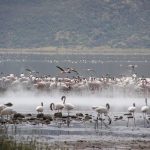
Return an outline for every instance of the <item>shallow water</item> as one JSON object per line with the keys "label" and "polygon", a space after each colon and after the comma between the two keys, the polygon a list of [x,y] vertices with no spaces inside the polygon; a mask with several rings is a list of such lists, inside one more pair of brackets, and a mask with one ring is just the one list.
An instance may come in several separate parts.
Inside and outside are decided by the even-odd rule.
{"label": "shallow water", "polygon": [[[55,112],[50,111],[49,107],[50,103],[61,103],[61,96],[65,94],[67,98],[66,101],[73,104],[76,108],[69,114],[74,115],[78,112],[86,113],[90,114],[95,117],[96,115],[95,111],[92,110],[92,106],[104,105],[104,107],[107,102],[111,105],[110,112],[112,118],[116,115],[120,116],[127,112],[127,108],[135,102],[137,107],[136,112],[136,117],[138,118],[136,121],[137,127],[133,128],[132,121],[129,128],[126,127],[126,118],[123,120],[117,122],[113,121],[109,129],[102,129],[94,130],[94,122],[85,124],[76,122],[72,122],[70,128],[67,128],[65,124],[61,129],[53,122],[49,125],[44,125],[18,124],[15,129],[14,125],[10,125],[5,135],[12,136],[17,140],[26,142],[31,140],[35,138],[38,142],[46,142],[48,143],[58,141],[68,141],[87,140],[87,141],[102,140],[109,141],[124,140],[122,141],[135,139],[136,140],[146,140],[150,138],[150,128],[144,128],[141,111],[140,110],[141,106],[145,104],[144,97],[137,95],[131,91],[130,91],[129,95],[124,95],[122,92],[114,90],[112,93],[108,90],[104,91],[100,94],[91,92],[80,94],[75,93],[47,92],[32,91],[26,90],[20,88],[18,91],[9,90],[3,94],[0,94],[0,103],[13,102],[13,109],[20,113],[31,113],[35,114],[37,113],[35,108],[42,102],[44,103],[44,113],[48,114],[52,114]],[[25,73],[25,69],[29,68],[31,70],[38,71],[40,75],[49,75],[54,76],[59,75],[59,71],[56,65],[64,67],[71,67],[75,68],[81,75],[85,77],[92,76],[100,76],[110,74],[114,76],[118,76],[121,74],[127,75],[131,75],[132,71],[129,65],[135,65],[135,72],[139,76],[143,76],[150,77],[150,56],[148,55],[89,55],[60,55],[28,54],[4,54],[0,53],[0,66],[1,76],[12,73],[18,75],[21,73]],[[88,68],[93,69],[98,73],[96,74],[85,71]],[[76,75],[72,73],[68,76],[72,77]],[[63,111],[64,115],[67,112]],[[149,102],[149,96],[148,98],[148,104]]]}
{"label": "shallow water", "polygon": [[[144,128],[143,126],[143,122],[139,121],[140,117],[140,114],[136,114],[136,120],[137,126],[135,127],[132,126],[132,121],[130,122],[129,127],[126,127],[126,122],[125,120],[121,120],[116,122],[113,121],[109,128],[102,127],[102,129],[99,127],[98,129],[94,129],[94,122],[85,122],[87,123],[80,122],[76,122],[72,121],[69,128],[65,125],[64,126],[63,124],[61,128],[58,127],[56,123],[52,122],[50,125],[46,125],[38,124],[37,125],[25,124],[12,125],[8,126],[7,130],[8,131],[3,134],[12,137],[18,142],[30,143],[32,142],[37,146],[50,145],[55,143],[59,144],[56,146],[60,146],[61,142],[66,142],[62,144],[64,144],[68,141],[70,143],[69,147],[71,148],[75,144],[70,142],[81,142],[80,144],[84,142],[91,142],[91,146],[93,144],[92,143],[97,141],[102,143],[97,147],[109,147],[109,146],[114,149],[118,144],[115,142],[119,141],[120,145],[119,143],[119,148],[124,147],[123,149],[127,149],[132,148],[133,144],[128,141],[136,141],[134,142],[138,144],[138,142],[147,141],[149,141],[150,137],[150,128]],[[106,142],[113,142],[106,145],[103,145],[104,140]],[[148,143],[147,147],[150,147]],[[121,142],[124,141],[123,143]]]}
{"label": "shallow water", "polygon": [[[138,76],[148,76],[149,78],[150,72],[150,55],[56,55],[34,54],[0,53],[0,71],[4,73],[0,75],[2,76],[11,73],[18,75],[23,72],[24,73],[27,68],[33,71],[38,71],[40,75],[49,75],[54,76],[59,75],[60,71],[56,66],[57,65],[64,67],[74,67],[81,75],[86,77],[91,75],[96,76],[100,76],[108,74],[115,76],[119,76],[120,74],[131,75],[131,71],[133,71],[129,65],[134,65],[136,66],[134,71],[136,72]],[[101,93],[100,95],[96,93],[86,93],[82,94],[72,93],[65,93],[63,94],[67,94],[67,101],[75,105],[77,110],[82,109],[86,110],[86,109],[90,110],[92,106],[103,105],[110,103],[112,111],[126,111],[128,107],[132,105],[133,102],[135,102],[137,106],[137,111],[140,111],[140,107],[145,104],[144,102],[144,98],[137,95],[131,90],[129,91],[127,96],[120,91],[115,91],[111,92],[107,90]],[[49,112],[49,104],[53,102],[57,103],[62,101],[60,99],[63,93],[53,92],[46,93],[31,91],[26,91],[23,89],[19,89],[19,91],[7,91],[4,95],[0,95],[1,99],[1,103],[9,102],[11,101],[14,105],[14,109],[19,112],[27,113],[31,112],[36,113],[35,109],[42,101],[44,104],[44,108],[45,112]],[[87,68],[94,69],[98,74],[94,74],[86,71]],[[66,75],[72,77],[76,75],[74,72],[69,75]]]}
{"label": "shallow water", "polygon": [[[135,71],[138,75],[139,76],[144,76],[148,77],[150,74],[150,56],[148,55],[95,55],[59,55],[37,54],[29,54],[5,53],[1,53],[0,56],[0,70],[5,74],[13,73],[17,75],[23,72],[25,72],[25,69],[28,68],[32,70],[37,71],[42,75],[47,75],[55,76],[59,74],[59,71],[57,67],[56,69],[56,65],[58,65],[62,67],[71,67],[76,68],[77,71],[83,76],[92,76],[90,75],[99,76],[109,74],[113,76],[119,76],[120,74],[129,75],[131,74],[131,69],[128,65],[136,65],[135,70]],[[94,74],[92,73],[94,72],[87,72],[86,69],[88,68],[93,69],[98,73]],[[75,76],[77,74],[73,73],[69,75],[71,76]]]}

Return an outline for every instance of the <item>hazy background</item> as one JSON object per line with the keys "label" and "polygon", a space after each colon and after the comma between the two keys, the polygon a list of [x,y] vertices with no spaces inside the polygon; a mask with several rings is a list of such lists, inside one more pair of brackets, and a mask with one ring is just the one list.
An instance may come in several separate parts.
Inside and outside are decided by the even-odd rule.
{"label": "hazy background", "polygon": [[150,48],[150,0],[0,0],[0,48],[32,48],[53,46],[56,47],[74,47],[78,46],[85,47],[100,47],[123,48]]}
{"label": "hazy background", "polygon": [[108,103],[110,104],[111,108],[111,112],[128,112],[128,107],[133,105],[131,104],[136,103],[137,112],[140,112],[141,108],[145,103],[145,99],[142,97],[136,97],[136,95],[129,96],[123,96],[123,92],[116,91],[113,93],[113,97],[109,96],[109,90],[102,91],[101,93],[94,93],[94,94],[87,91],[87,93],[82,95],[71,92],[72,93],[65,93],[54,91],[46,92],[34,91],[30,90],[30,91],[25,90],[20,88],[19,90],[15,92],[12,90],[7,91],[3,96],[1,94],[1,103],[11,102],[13,103],[13,107],[17,112],[26,113],[36,113],[36,107],[40,105],[42,101],[44,104],[44,112],[47,113],[52,113],[52,111],[50,111],[50,104],[53,103],[57,104],[58,103],[62,103],[61,98],[64,95],[66,95],[66,103],[70,103],[75,106],[73,113],[77,111],[84,112],[93,112],[92,107],[93,106],[105,106],[107,102]]}

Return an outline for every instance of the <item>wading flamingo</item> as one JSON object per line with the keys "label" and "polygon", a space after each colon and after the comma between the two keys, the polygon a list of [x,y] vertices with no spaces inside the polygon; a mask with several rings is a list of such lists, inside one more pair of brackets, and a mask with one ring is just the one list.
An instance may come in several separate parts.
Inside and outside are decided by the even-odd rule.
{"label": "wading flamingo", "polygon": [[148,121],[146,118],[147,114],[150,109],[150,108],[147,103],[147,98],[145,98],[145,105],[141,107],[141,110],[143,114],[144,124],[144,128],[146,124],[146,121]]}
{"label": "wading flamingo", "polygon": [[101,122],[101,127],[102,129],[102,124],[104,124],[107,128],[107,126],[104,122],[103,115],[108,117],[108,119],[109,123],[107,124],[111,124],[111,119],[108,115],[108,113],[110,109],[110,105],[107,103],[106,102],[106,106],[104,106],[92,107],[97,113],[97,117],[95,127],[97,130],[98,126],[98,120],[102,121]]}
{"label": "wading flamingo", "polygon": [[134,123],[134,126],[136,126],[135,121],[135,113],[134,115],[136,108],[135,103],[133,103],[133,106],[128,107],[128,112],[132,114],[128,116],[128,120],[127,125],[128,128],[129,120],[131,118],[132,118]]}
{"label": "wading flamingo", "polygon": [[43,108],[43,102],[41,102],[41,105],[36,107],[36,111],[39,113],[42,113],[44,109]]}

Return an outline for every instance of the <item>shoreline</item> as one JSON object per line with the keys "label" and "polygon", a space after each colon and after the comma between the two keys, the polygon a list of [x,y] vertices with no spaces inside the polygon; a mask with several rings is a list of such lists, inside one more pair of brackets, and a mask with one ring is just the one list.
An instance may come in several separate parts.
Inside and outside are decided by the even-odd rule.
{"label": "shoreline", "polygon": [[71,55],[97,55],[95,54],[102,55],[150,55],[150,49],[122,49],[118,48],[114,49],[110,48],[55,48],[47,47],[45,48],[41,48],[21,49],[12,49],[0,48],[0,54],[8,53],[23,54],[40,54],[57,55],[66,55],[64,54]]}
{"label": "shoreline", "polygon": [[[28,143],[32,144],[30,146],[36,147],[40,147],[42,149],[50,148],[55,149],[59,149],[61,150],[69,148],[70,149],[90,149],[88,150],[97,149],[103,149],[105,148],[114,150],[119,149],[125,149],[123,150],[130,149],[135,149],[137,150],[146,149],[148,150],[150,148],[150,144],[149,133],[148,134],[149,128],[142,128],[136,127],[133,129],[130,127],[120,127],[119,125],[115,127],[112,125],[111,129],[100,129],[94,130],[96,129],[90,129],[88,126],[84,128],[83,126],[79,128],[80,127],[75,126],[75,124],[69,128],[65,127],[60,128],[58,127],[54,127],[50,125],[47,126],[43,125],[30,125],[18,124],[15,130],[16,132],[15,137],[12,133],[15,131],[9,131],[13,128],[12,127],[8,128],[11,129],[7,131],[8,137],[13,137],[15,143],[30,144]],[[83,132],[87,133],[84,135],[82,135],[82,131]],[[23,134],[26,133],[23,131],[28,131],[27,134]],[[89,134],[88,130],[92,132]],[[24,137],[25,138],[20,138],[20,137]]]}

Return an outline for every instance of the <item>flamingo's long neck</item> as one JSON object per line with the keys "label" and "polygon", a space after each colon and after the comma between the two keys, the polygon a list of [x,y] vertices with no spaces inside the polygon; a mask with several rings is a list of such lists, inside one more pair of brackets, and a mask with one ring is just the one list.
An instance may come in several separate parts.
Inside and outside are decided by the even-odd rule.
{"label": "flamingo's long neck", "polygon": [[66,97],[64,96],[63,95],[61,99],[63,102],[64,105],[65,103]]}
{"label": "flamingo's long neck", "polygon": [[110,106],[107,102],[106,107],[106,109],[109,110],[110,108]]}
{"label": "flamingo's long neck", "polygon": [[146,107],[147,105],[147,99],[145,99]]}
{"label": "flamingo's long neck", "polygon": [[54,103],[51,103],[50,105],[50,109],[53,110],[55,109],[55,107]]}
{"label": "flamingo's long neck", "polygon": [[64,97],[63,104],[65,104],[65,99]]}

